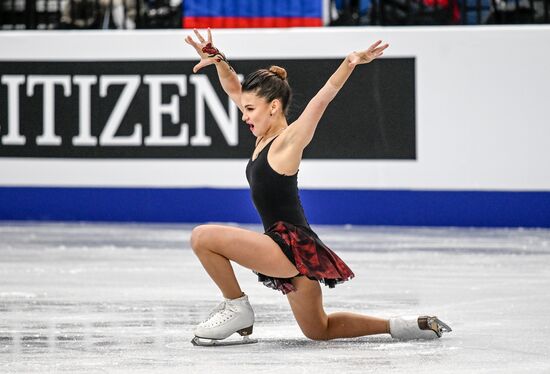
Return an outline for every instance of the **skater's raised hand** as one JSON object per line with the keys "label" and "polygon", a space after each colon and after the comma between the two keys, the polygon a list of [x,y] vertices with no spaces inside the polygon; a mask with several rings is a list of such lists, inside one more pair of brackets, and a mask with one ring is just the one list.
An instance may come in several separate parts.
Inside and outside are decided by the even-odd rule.
{"label": "skater's raised hand", "polygon": [[207,34],[207,40],[202,36],[197,29],[193,30],[199,42],[197,42],[189,35],[184,39],[187,43],[195,48],[201,59],[199,63],[194,66],[193,70],[194,74],[204,67],[213,64],[217,62],[224,61],[227,63],[225,56],[213,45],[211,31],[208,27]]}
{"label": "skater's raised hand", "polygon": [[206,41],[196,28],[194,32],[199,42],[196,42],[189,34],[185,39],[186,42],[193,47],[199,55],[201,59],[199,63],[193,67],[193,71],[194,73],[198,72],[201,68],[212,64],[216,62],[215,57],[208,53],[207,51],[209,47],[213,48],[211,31],[208,28],[208,38]]}
{"label": "skater's raised hand", "polygon": [[352,52],[348,57],[348,63],[350,67],[355,67],[356,65],[369,63],[379,57],[383,55],[383,51],[390,45],[388,43],[381,45],[382,41],[379,40],[373,44],[366,50],[356,52]]}

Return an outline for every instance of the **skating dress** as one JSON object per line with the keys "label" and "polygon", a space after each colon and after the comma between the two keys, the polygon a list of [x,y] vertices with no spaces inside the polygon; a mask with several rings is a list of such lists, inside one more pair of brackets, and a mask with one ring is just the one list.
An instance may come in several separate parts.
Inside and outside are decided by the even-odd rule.
{"label": "skating dress", "polygon": [[[329,248],[320,240],[316,233],[312,231],[307,221],[299,196],[297,181],[297,173],[291,176],[282,175],[273,170],[268,162],[267,157],[270,148],[275,138],[274,138],[260,151],[255,160],[250,159],[246,169],[246,174],[250,189],[253,202],[261,218],[266,235],[270,237],[279,245],[286,256],[296,267],[300,275],[306,276],[310,279],[319,281],[332,288],[337,284],[353,278],[354,274],[348,266]],[[295,290],[290,278],[276,278],[257,273],[259,281],[269,287],[280,291],[284,294]]]}

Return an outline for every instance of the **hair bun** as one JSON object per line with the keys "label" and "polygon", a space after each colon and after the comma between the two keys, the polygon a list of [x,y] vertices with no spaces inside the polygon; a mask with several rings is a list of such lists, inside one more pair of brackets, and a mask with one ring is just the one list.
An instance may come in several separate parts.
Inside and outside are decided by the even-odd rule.
{"label": "hair bun", "polygon": [[273,65],[275,66],[271,66],[268,70],[276,75],[283,80],[286,80],[287,78],[287,72],[284,68],[277,66]]}

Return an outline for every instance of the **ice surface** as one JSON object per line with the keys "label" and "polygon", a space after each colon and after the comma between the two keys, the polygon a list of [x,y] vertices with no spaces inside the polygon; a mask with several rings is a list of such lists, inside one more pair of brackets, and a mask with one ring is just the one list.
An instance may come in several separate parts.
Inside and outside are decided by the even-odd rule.
{"label": "ice surface", "polygon": [[[257,314],[253,337],[260,339],[258,344],[233,347],[195,347],[191,345],[192,329],[220,300],[220,295],[192,253],[188,242],[192,225],[137,225],[0,223],[0,373],[369,373],[550,373],[550,230],[356,227],[314,227],[324,242],[333,248],[354,270],[356,278],[333,289],[324,288],[326,311],[348,310],[384,317],[403,314],[436,314],[452,326],[453,332],[436,341],[397,342],[385,335],[325,342],[310,341],[301,334],[284,296],[261,285],[250,271],[236,267],[238,277]],[[259,232],[260,226],[246,226]]]}

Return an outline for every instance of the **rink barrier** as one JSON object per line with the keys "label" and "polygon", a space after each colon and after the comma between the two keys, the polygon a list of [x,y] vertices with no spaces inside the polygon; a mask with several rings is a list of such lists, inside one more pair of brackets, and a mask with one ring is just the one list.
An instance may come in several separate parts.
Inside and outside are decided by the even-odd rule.
{"label": "rink barrier", "polygon": [[[493,226],[548,227],[550,203],[550,131],[547,100],[550,77],[550,48],[532,48],[549,44],[550,25],[486,27],[386,27],[258,29],[253,31],[228,29],[216,30],[215,42],[227,52],[233,67],[241,74],[275,63],[287,67],[295,90],[293,116],[297,116],[342,58],[368,40],[385,40],[392,44],[383,58],[358,70],[327,109],[301,164],[299,181],[305,208],[311,223],[350,224]],[[195,222],[219,221],[260,222],[250,202],[244,170],[255,141],[220,86],[214,69],[205,69],[198,74],[190,73],[197,60],[196,52],[182,41],[189,31],[154,31],[132,32],[34,32],[14,31],[0,37],[0,220],[41,220]]]}
{"label": "rink barrier", "polygon": [[[373,190],[335,190],[303,189],[300,196],[310,224],[336,224],[422,226],[531,227],[550,227],[550,192],[449,191]],[[192,188],[186,189],[156,188],[72,188],[0,187],[0,216],[2,220],[96,221],[109,222],[213,222],[261,223],[253,206],[247,189]]]}

